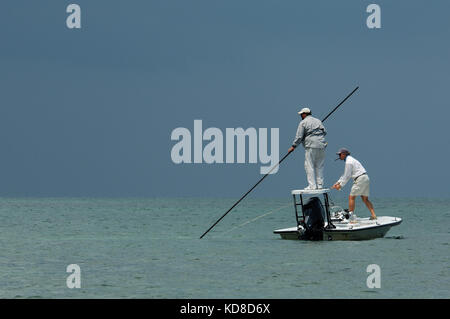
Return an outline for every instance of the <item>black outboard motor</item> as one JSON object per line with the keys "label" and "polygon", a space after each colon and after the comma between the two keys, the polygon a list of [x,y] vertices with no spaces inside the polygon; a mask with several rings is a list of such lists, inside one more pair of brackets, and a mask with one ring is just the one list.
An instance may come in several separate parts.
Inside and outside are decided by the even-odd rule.
{"label": "black outboard motor", "polygon": [[318,197],[311,197],[306,204],[303,205],[304,222],[305,232],[302,234],[300,239],[313,240],[323,240],[323,235],[324,221],[325,213],[323,205]]}

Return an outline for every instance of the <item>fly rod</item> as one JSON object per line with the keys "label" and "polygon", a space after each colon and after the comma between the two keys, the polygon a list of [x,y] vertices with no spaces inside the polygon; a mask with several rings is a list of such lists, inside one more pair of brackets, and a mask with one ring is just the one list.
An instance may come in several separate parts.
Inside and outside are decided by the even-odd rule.
{"label": "fly rod", "polygon": [[[255,188],[278,166],[283,162],[288,155],[292,153],[292,151],[289,151],[273,168],[267,173],[251,188],[229,209],[205,232],[201,235],[200,239],[201,239],[213,228],[235,207]],[[322,121],[323,122],[342,105],[359,87],[358,85],[354,90],[350,93],[331,111]]]}

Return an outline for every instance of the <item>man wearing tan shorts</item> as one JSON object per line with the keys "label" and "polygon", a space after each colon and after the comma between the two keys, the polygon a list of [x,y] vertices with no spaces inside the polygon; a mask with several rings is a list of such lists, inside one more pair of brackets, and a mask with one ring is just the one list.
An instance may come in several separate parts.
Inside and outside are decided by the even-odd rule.
{"label": "man wearing tan shorts", "polygon": [[349,197],[349,207],[350,215],[354,215],[355,204],[355,200],[357,196],[361,196],[362,200],[365,204],[369,210],[371,214],[371,219],[376,219],[376,217],[372,203],[369,200],[370,180],[368,176],[366,171],[359,161],[352,157],[347,149],[342,148],[335,154],[339,155],[339,159],[345,161],[345,169],[344,173],[336,183],[331,188],[339,190],[349,181],[350,177],[354,180]]}

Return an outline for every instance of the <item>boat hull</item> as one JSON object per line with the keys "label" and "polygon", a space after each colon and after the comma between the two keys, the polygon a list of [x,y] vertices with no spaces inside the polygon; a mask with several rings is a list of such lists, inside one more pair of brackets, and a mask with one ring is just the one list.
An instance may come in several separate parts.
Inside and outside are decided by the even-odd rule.
{"label": "boat hull", "polygon": [[291,227],[291,228],[276,230],[275,229],[274,234],[278,234],[280,235],[282,239],[295,240],[296,240],[300,239],[300,235],[301,235],[297,228],[298,227]]}
{"label": "boat hull", "polygon": [[391,229],[391,227],[396,225],[386,225],[366,229],[352,230],[335,230],[337,229],[329,230],[324,230],[323,235],[323,240],[368,240],[372,239],[381,238],[385,236],[387,232]]}
{"label": "boat hull", "polygon": [[[369,240],[384,237],[391,227],[399,225],[402,221],[402,218],[392,217],[381,217],[375,221],[370,221],[368,218],[364,219],[359,219],[357,223],[353,224],[347,223],[333,223],[337,228],[329,228],[325,227],[323,230],[323,240],[331,241],[334,240]],[[293,227],[289,228],[276,230],[273,232],[280,235],[282,239],[297,240],[301,239],[302,232],[297,229],[297,227]]]}

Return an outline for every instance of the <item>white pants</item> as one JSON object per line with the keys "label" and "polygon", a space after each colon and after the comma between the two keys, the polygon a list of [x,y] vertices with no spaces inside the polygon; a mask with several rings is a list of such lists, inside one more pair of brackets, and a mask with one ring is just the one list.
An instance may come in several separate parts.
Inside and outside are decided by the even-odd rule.
{"label": "white pants", "polygon": [[308,187],[312,189],[323,188],[324,180],[323,174],[325,158],[325,149],[311,148],[305,148],[305,164],[304,164],[308,182]]}

